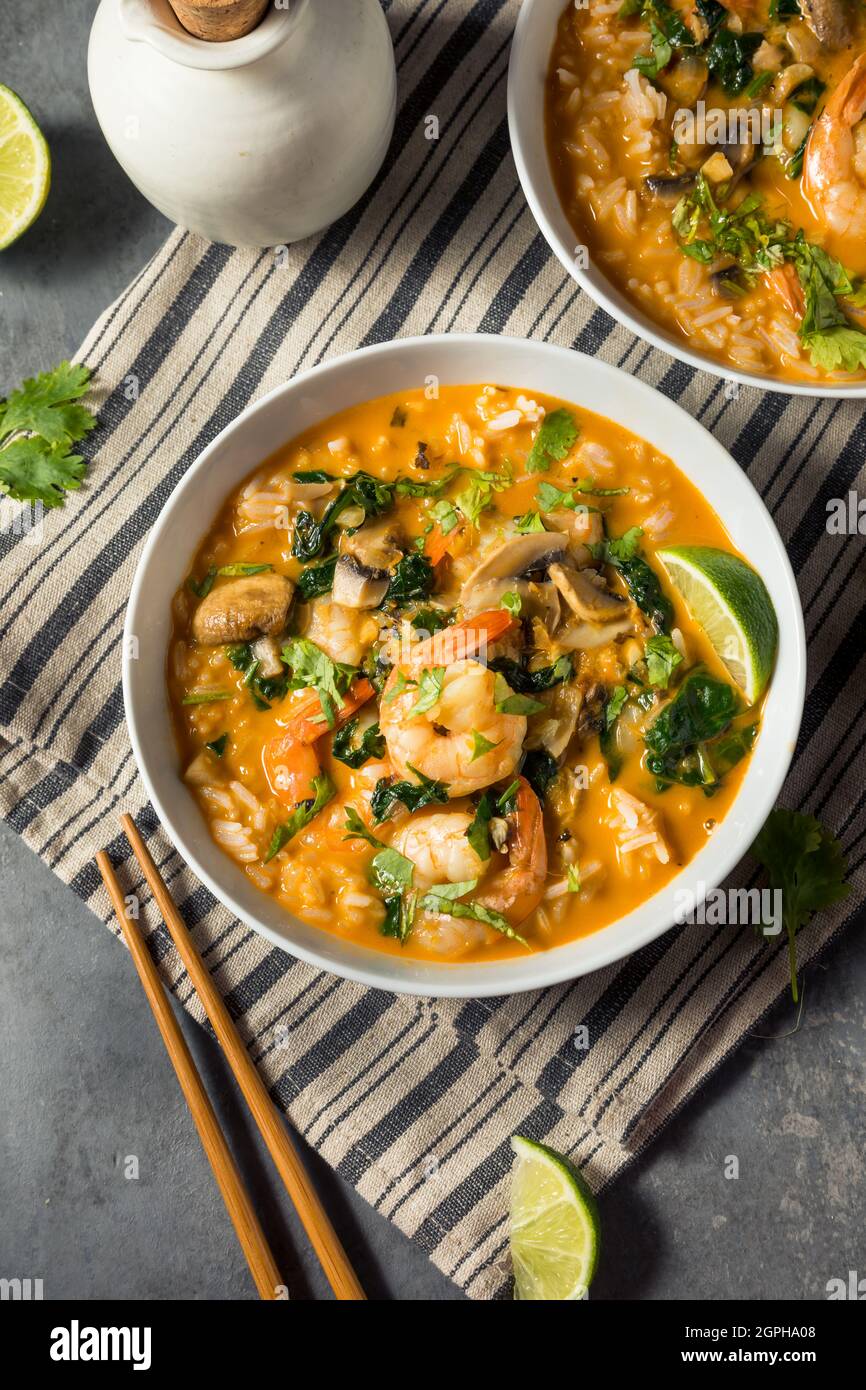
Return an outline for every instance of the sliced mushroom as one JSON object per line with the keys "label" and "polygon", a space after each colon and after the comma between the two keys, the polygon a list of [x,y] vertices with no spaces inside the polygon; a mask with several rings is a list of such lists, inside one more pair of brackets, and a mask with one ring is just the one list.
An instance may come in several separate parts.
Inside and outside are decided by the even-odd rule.
{"label": "sliced mushroom", "polygon": [[674,206],[683,196],[694,188],[696,180],[696,173],[684,173],[677,175],[651,175],[644,178],[644,187],[651,196],[664,204]]}
{"label": "sliced mushroom", "polygon": [[284,668],[280,653],[280,645],[274,636],[267,636],[257,639],[252,646],[252,655],[258,663],[257,674],[266,679],[278,677],[283,674]]}
{"label": "sliced mushroom", "polygon": [[568,541],[566,535],[556,531],[543,531],[511,536],[504,543],[492,550],[468,577],[461,590],[461,602],[465,607],[474,588],[494,580],[505,578],[516,578],[539,572],[546,572],[557,558],[562,558],[567,548]]}
{"label": "sliced mushroom", "polygon": [[377,607],[384,601],[390,582],[390,574],[388,570],[367,565],[353,554],[344,554],[338,559],[335,569],[333,587],[333,597],[335,602],[352,609],[368,609]]}
{"label": "sliced mushroom", "polygon": [[557,636],[558,648],[568,651],[586,651],[598,649],[611,643],[625,633],[633,630],[633,622],[630,615],[626,614],[616,620],[602,624],[583,622],[573,624]]}
{"label": "sliced mushroom", "polygon": [[503,596],[508,592],[516,593],[521,599],[521,617],[539,618],[550,633],[554,631],[560,616],[560,603],[558,591],[553,584],[548,581],[538,583],[518,578],[499,578],[473,586],[467,594],[464,604],[464,617],[499,607]]}
{"label": "sliced mushroom", "polygon": [[539,713],[531,723],[524,746],[528,749],[542,748],[557,760],[564,754],[575,732],[583,698],[581,690],[576,683],[570,682],[551,690],[545,697],[546,714]]}
{"label": "sliced mushroom", "polygon": [[294,586],[287,577],[276,573],[264,573],[238,578],[213,589],[197,608],[192,620],[192,635],[202,645],[218,645],[227,643],[252,641],[260,636],[279,634],[284,628]]}
{"label": "sliced mushroom", "polygon": [[850,45],[853,39],[852,19],[849,7],[843,0],[800,0],[803,17],[823,48],[832,52],[836,52]]}
{"label": "sliced mushroom", "polygon": [[550,577],[571,610],[584,621],[601,623],[621,617],[626,599],[609,591],[600,576],[590,574],[586,571],[577,570],[569,566],[555,563],[550,566]]}
{"label": "sliced mushroom", "polygon": [[341,554],[336,566],[333,589],[334,601],[346,607],[357,609],[376,608],[384,601],[390,581],[390,571],[399,562],[403,553],[398,544],[399,536],[391,519],[385,518],[363,526],[351,535],[342,535],[340,546]]}

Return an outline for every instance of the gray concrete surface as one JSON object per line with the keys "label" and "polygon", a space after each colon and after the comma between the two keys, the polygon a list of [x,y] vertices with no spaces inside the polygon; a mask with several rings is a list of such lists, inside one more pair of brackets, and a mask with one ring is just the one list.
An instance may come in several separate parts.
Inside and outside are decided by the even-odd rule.
{"label": "gray concrete surface", "polygon": [[[254,1297],[252,1285],[126,952],[4,825],[0,829],[0,1276],[43,1277],[47,1298],[233,1299]],[[822,1299],[828,1279],[865,1271],[863,1149],[866,954],[859,931],[851,933],[810,976],[800,1029],[786,1005],[738,1053],[640,1161],[601,1201],[605,1250],[593,1297],[608,1299]],[[43,124],[56,161],[54,187],[41,221],[18,246],[0,255],[0,391],[73,350],[92,321],[157,247],[168,226],[128,185],[100,138],[86,91],[85,50],[94,0],[35,7],[27,0],[0,0],[0,79],[18,90]],[[184,1029],[213,1096],[294,1297],[326,1298],[323,1279],[213,1044],[184,1017]],[[461,1295],[420,1253],[310,1154],[315,1179],[371,1297],[410,1300],[455,1299]],[[724,1178],[725,1159],[739,1158],[738,1180]],[[138,1159],[138,1179],[124,1176],[128,1156]]]}

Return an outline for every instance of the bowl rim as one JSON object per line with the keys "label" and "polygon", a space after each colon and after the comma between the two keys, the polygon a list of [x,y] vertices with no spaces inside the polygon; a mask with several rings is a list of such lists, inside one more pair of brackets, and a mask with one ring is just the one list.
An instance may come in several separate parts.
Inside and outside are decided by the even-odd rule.
{"label": "bowl rim", "polygon": [[693,350],[634,306],[599,269],[584,270],[576,264],[572,251],[551,221],[544,208],[545,195],[561,209],[561,204],[551,171],[546,146],[539,153],[527,128],[526,106],[518,97],[518,87],[528,80],[528,44],[531,30],[538,21],[537,10],[548,5],[557,18],[569,7],[570,0],[522,0],[512,40],[507,78],[507,110],[510,144],[521,188],[537,225],[562,266],[580,288],[618,323],[658,350],[700,371],[708,372],[724,381],[794,396],[815,397],[835,401],[866,398],[866,383],[822,385],[763,376],[721,363],[709,355]]}
{"label": "bowl rim", "polygon": [[[751,506],[756,505],[788,608],[779,614],[791,667],[779,720],[784,727],[785,752],[774,768],[761,765],[759,739],[743,782],[721,827],[750,788],[747,813],[752,841],[774,805],[793,759],[805,700],[806,652],[804,620],[793,570],[774,521],[750,479],[717,440],[675,402],[642,381],[605,362],[550,343],[491,334],[442,334],[400,339],[373,345],[331,358],[274,387],[223,428],[192,463],[163,506],[139,557],[126,611],[122,649],[122,683],[127,727],[138,771],[163,830],[183,860],[224,907],[272,945],[320,969],[367,986],[415,996],[477,998],[526,992],[569,981],[624,959],[674,926],[672,889],[677,877],[607,927],[548,950],[491,962],[443,963],[404,958],[347,943],[337,934],[303,924],[281,909],[290,932],[302,927],[323,942],[321,950],[280,933],[238,901],[230,881],[242,873],[229,857],[217,849],[219,872],[212,874],[189,844],[181,825],[188,793],[177,770],[169,804],[161,794],[151,770],[144,721],[148,715],[138,691],[137,633],[144,630],[138,615],[147,609],[145,586],[176,508],[218,451],[283,396],[302,395],[312,382],[374,359],[443,352],[469,347],[473,354],[493,345],[518,357],[527,352],[574,371],[578,367],[637,398],[694,437],[700,437],[720,468],[732,470]],[[745,853],[741,839],[735,841],[712,873],[712,882],[698,879],[697,904],[710,889],[723,882]],[[636,913],[646,920],[634,926],[626,945],[614,945],[610,932]],[[334,960],[327,948],[337,943],[362,957],[361,963]],[[245,461],[224,495],[252,471]],[[687,464],[674,458],[675,466],[698,488]],[[265,902],[267,897],[244,880],[244,885]],[[472,384],[488,379],[484,372],[475,372]],[[165,654],[159,674],[165,691]],[[227,881],[218,880],[224,864]],[[632,434],[639,431],[620,421]]]}

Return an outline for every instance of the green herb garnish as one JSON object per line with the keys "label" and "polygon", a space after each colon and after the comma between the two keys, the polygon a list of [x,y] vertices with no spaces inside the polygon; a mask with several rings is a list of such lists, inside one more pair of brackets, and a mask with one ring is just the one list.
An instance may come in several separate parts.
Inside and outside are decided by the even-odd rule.
{"label": "green herb garnish", "polygon": [[573,447],[579,435],[579,427],[572,413],[564,408],[560,408],[546,415],[537,433],[527,460],[526,468],[529,473],[547,471],[553,462],[560,462],[565,459]]}
{"label": "green herb garnish", "polygon": [[80,440],[97,425],[95,414],[77,402],[87,389],[91,373],[85,366],[64,361],[52,370],[27,379],[0,404],[0,491],[15,500],[38,502],[47,510],[63,505],[66,493],[80,488],[86,466],[85,456],[71,452],[71,445]]}
{"label": "green herb garnish", "polygon": [[299,803],[286,821],[276,828],[264,859],[265,863],[269,862],[297,833],[308,825],[334,796],[336,789],[327,774],[321,774],[312,781],[314,797]]}

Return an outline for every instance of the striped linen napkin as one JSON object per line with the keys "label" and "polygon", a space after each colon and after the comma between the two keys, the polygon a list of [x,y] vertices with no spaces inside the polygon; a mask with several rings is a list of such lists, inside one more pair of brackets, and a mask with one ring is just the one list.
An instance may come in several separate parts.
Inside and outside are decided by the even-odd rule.
{"label": "striped linen napkin", "polygon": [[[855,895],[803,932],[799,956],[807,964],[854,915],[866,892],[862,863],[866,818],[863,700],[866,597],[858,568],[864,542],[827,534],[826,503],[857,485],[866,433],[861,407],[747,390],[729,400],[721,383],[645,346],[592,305],[550,255],[523,200],[510,154],[505,112],[505,78],[517,0],[397,0],[385,6],[396,48],[402,101],[389,162],[364,200],[321,238],[276,254],[229,250],[178,231],[92,330],[79,355],[92,368],[102,427],[91,437],[87,485],[46,519],[39,548],[10,534],[0,535],[0,812],[39,854],[115,930],[92,859],[106,841],[131,892],[143,887],[115,826],[121,808],[134,813],[277,1104],[329,1162],[474,1298],[497,1298],[507,1290],[507,1187],[510,1134],[522,1130],[572,1155],[597,1189],[622,1171],[737,1045],[788,985],[784,948],[757,942],[747,928],[675,929],[626,961],[563,987],[506,999],[439,1001],[390,996],[317,972],[261,940],[219,907],[173,852],[145,799],[126,736],[120,681],[121,621],[141,545],[172,489],[205,445],[253,399],[321,359],[394,336],[463,329],[531,336],[578,348],[634,373],[683,405],[724,443],[759,488],[785,537],[798,575],[810,635],[811,673],[805,721],[784,801],[817,813],[841,836],[855,867]],[[202,1014],[163,926],[151,914],[145,925],[166,983],[195,1018]],[[438,116],[439,139],[425,139],[425,116]]]}

